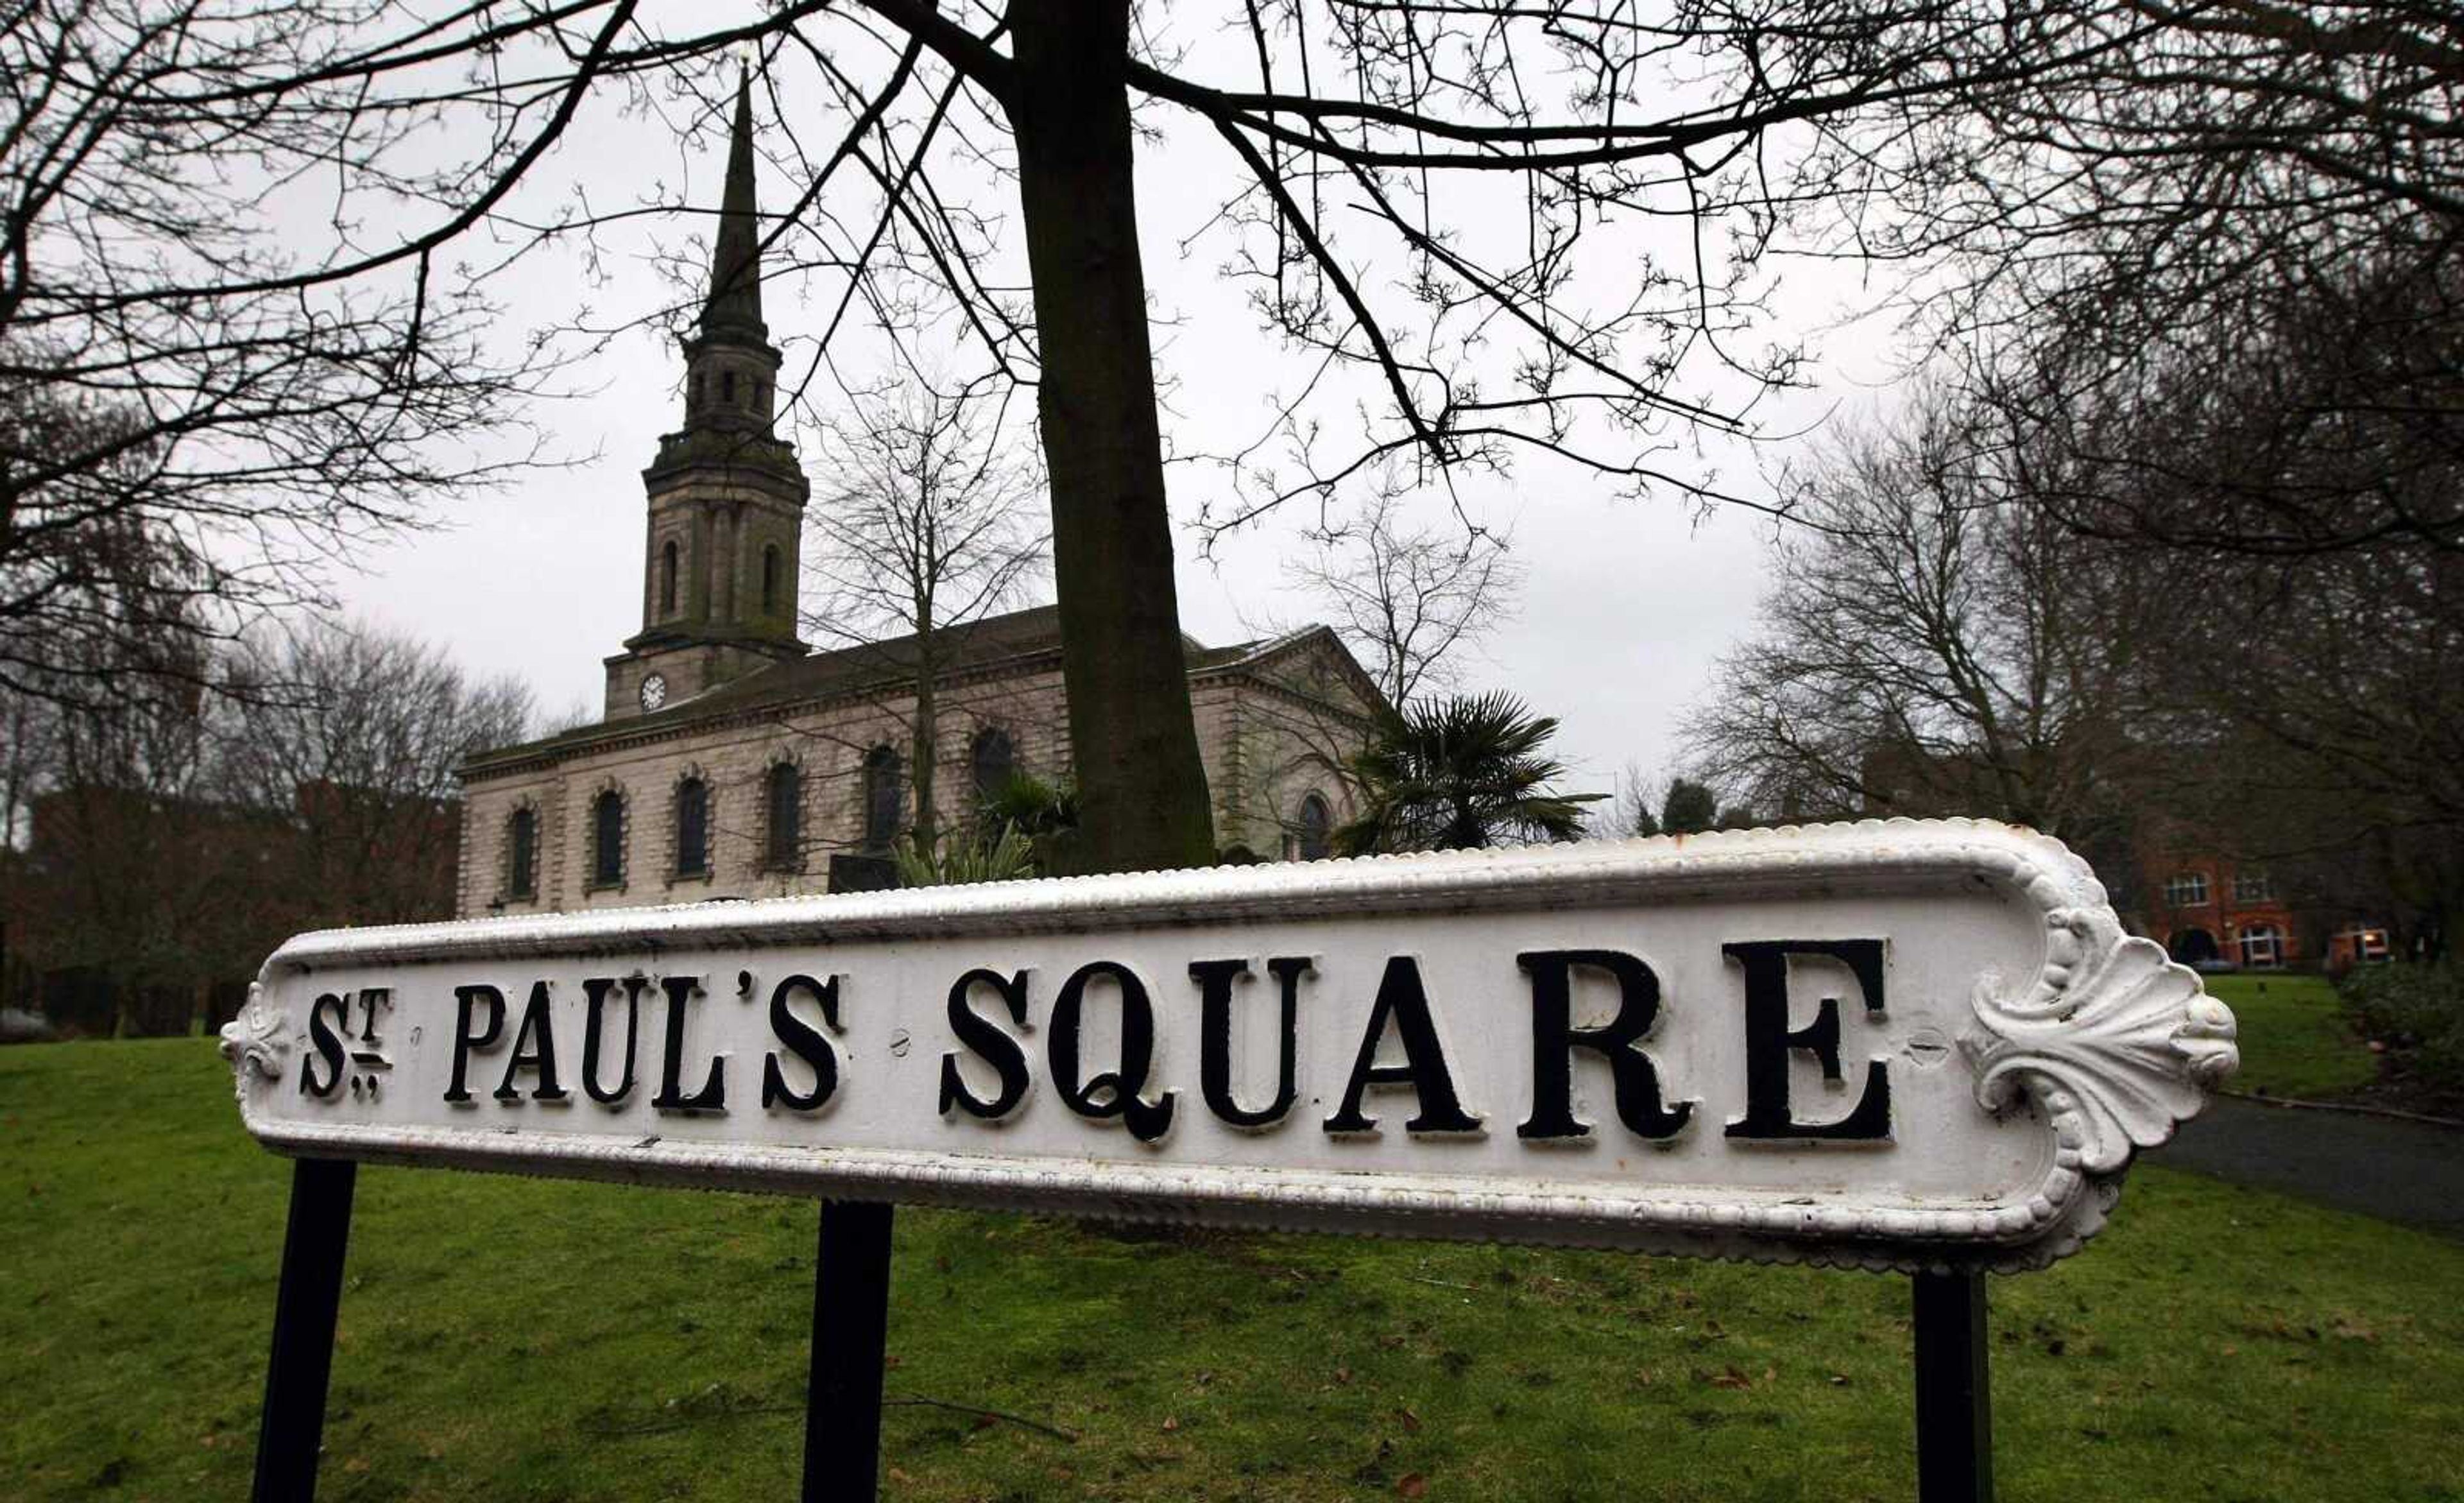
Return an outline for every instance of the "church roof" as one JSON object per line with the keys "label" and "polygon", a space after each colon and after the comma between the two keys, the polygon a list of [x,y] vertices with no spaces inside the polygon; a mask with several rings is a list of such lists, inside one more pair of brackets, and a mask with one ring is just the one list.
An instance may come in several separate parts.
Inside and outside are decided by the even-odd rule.
{"label": "church roof", "polygon": [[[918,656],[916,637],[909,636],[819,652],[776,663],[655,713],[579,727],[540,740],[473,754],[465,763],[466,774],[492,772],[508,763],[559,757],[606,741],[669,734],[705,721],[878,690],[894,691],[914,680]],[[940,630],[935,633],[944,675],[1032,671],[1044,657],[1057,670],[1061,641],[1058,607],[1045,606],[992,616]],[[1188,670],[1194,674],[1255,660],[1283,651],[1327,630],[1321,627],[1263,640],[1212,649],[1183,635]]]}

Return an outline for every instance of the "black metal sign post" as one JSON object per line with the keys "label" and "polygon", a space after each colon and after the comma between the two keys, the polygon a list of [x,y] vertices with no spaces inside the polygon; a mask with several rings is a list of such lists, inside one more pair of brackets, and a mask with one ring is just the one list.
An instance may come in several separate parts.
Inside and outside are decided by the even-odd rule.
{"label": "black metal sign post", "polygon": [[[877,1496],[893,1215],[888,1203],[826,1201],[820,1214],[801,1503],[869,1503]],[[351,1161],[301,1159],[296,1164],[251,1503],[313,1503],[356,1175]],[[1982,1273],[1914,1274],[1914,1365],[1919,1503],[1993,1503],[1985,1279]]]}
{"label": "black metal sign post", "polygon": [[1977,1272],[1914,1274],[1914,1350],[1919,1503],[1991,1503],[1993,1495],[1985,1275]]}
{"label": "black metal sign post", "polygon": [[877,1491],[893,1214],[890,1204],[826,1200],[820,1216],[802,1496],[802,1503],[873,1503]]}
{"label": "black metal sign post", "polygon": [[271,1352],[251,1496],[253,1503],[313,1503],[357,1169],[350,1160],[301,1159],[295,1161]]}

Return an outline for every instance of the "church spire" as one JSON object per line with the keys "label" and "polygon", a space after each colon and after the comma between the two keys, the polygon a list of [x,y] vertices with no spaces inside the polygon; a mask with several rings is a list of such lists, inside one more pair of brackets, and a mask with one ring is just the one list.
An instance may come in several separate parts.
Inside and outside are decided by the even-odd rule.
{"label": "church spire", "polygon": [[700,333],[705,340],[722,331],[742,332],[759,341],[767,337],[761,312],[760,229],[758,216],[749,71],[741,72],[733,119],[723,197],[707,299],[700,320]]}
{"label": "church spire", "polygon": [[694,327],[683,339],[685,416],[681,428],[661,435],[656,456],[644,473],[648,513],[641,631],[625,641],[625,652],[607,659],[607,714],[611,719],[658,708],[806,652],[799,633],[800,528],[810,489],[792,444],[776,435],[775,418],[782,353],[770,343],[760,308],[760,255],[750,74],[739,78],[707,295]]}
{"label": "church spire", "polygon": [[724,191],[713,244],[709,290],[694,331],[682,343],[687,362],[685,433],[717,432],[766,439],[773,437],[774,382],[782,357],[770,343],[761,307],[760,225],[758,211],[750,71],[740,74],[732,123]]}

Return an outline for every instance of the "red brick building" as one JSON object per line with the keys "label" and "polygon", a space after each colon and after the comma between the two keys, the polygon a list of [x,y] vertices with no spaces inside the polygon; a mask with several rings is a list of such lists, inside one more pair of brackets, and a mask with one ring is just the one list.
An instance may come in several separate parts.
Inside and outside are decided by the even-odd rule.
{"label": "red brick building", "polygon": [[2316,962],[2321,957],[2304,955],[2293,913],[2265,867],[2212,853],[2171,853],[2144,857],[2140,864],[2143,886],[2136,904],[2137,916],[2151,936],[2163,941],[2173,959],[2187,964],[2225,964],[2249,969],[2269,969]]}

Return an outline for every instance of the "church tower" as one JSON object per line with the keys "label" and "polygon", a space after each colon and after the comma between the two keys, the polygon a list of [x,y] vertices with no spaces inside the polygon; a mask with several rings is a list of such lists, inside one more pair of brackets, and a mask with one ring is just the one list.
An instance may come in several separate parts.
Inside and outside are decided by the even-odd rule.
{"label": "church tower", "polygon": [[761,306],[760,231],[757,213],[749,78],[740,79],[708,293],[694,331],[681,343],[686,367],[684,426],[662,437],[656,458],[644,474],[648,501],[642,628],[607,664],[605,718],[612,720],[657,711],[778,661],[803,656],[808,648],[797,635],[800,533],[809,488],[792,446],[774,434],[775,381],[783,357],[768,341]]}

